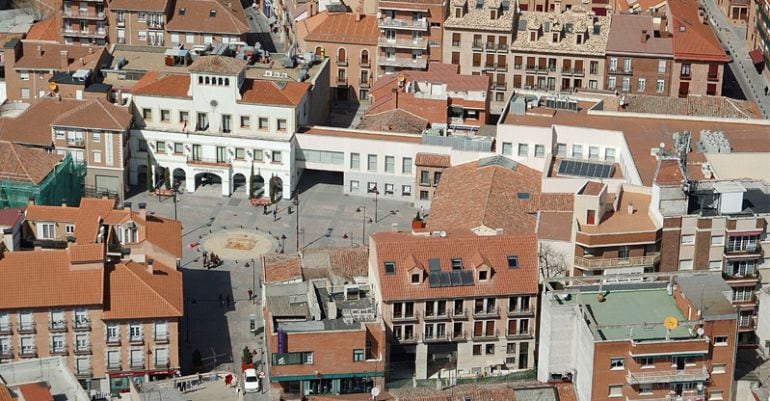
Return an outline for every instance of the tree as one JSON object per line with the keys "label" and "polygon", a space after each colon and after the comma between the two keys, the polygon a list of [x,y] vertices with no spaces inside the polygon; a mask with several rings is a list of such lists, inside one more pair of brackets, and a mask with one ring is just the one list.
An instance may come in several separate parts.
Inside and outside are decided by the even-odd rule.
{"label": "tree", "polygon": [[564,254],[548,243],[540,242],[538,255],[541,278],[546,279],[554,277],[564,277],[568,275],[570,270],[570,265],[568,264]]}
{"label": "tree", "polygon": [[164,183],[165,187],[167,190],[171,188],[170,170],[167,166],[165,169],[164,167]]}
{"label": "tree", "polygon": [[250,176],[248,180],[249,190],[248,195],[250,200],[256,198],[255,193],[254,173],[255,174],[254,168],[254,164],[252,161],[251,167]]}
{"label": "tree", "polygon": [[253,357],[252,353],[247,346],[243,348],[242,360],[242,364],[245,365],[249,365],[253,363]]}
{"label": "tree", "polygon": [[153,166],[150,153],[148,149],[147,154],[147,166],[146,179],[147,191],[152,193],[153,189],[153,176],[152,178],[153,170]]}

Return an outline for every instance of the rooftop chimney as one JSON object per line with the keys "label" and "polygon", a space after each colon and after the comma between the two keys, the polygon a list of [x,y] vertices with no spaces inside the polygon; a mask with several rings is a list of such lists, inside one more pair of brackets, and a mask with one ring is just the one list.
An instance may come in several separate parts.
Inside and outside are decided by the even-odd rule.
{"label": "rooftop chimney", "polygon": [[36,53],[37,57],[41,57],[43,52],[42,51],[42,47],[41,45],[37,45],[36,48]]}
{"label": "rooftop chimney", "polygon": [[145,202],[142,202],[138,203],[139,210],[139,214],[142,219],[146,219],[146,204]]}
{"label": "rooftop chimney", "polygon": [[358,2],[358,4],[355,10],[355,21],[358,22],[362,19],[363,15],[363,2],[364,1],[360,0]]}
{"label": "rooftop chimney", "polygon": [[154,260],[151,258],[147,258],[145,262],[146,267],[147,271],[149,274],[153,274],[154,272]]}
{"label": "rooftop chimney", "polygon": [[311,0],[309,4],[309,16],[311,17],[317,15],[318,11],[318,4],[317,0]]}
{"label": "rooftop chimney", "polygon": [[67,207],[67,203],[66,200],[62,200],[61,205],[61,206],[66,208]]}
{"label": "rooftop chimney", "polygon": [[60,53],[60,67],[61,71],[64,71],[69,72],[69,58],[68,51],[66,50],[61,50]]}
{"label": "rooftop chimney", "polygon": [[127,211],[131,211],[132,207],[132,203],[127,201],[123,202],[123,209]]}
{"label": "rooftop chimney", "polygon": [[648,35],[647,30],[642,30],[641,39],[641,43],[646,43],[648,39]]}
{"label": "rooftop chimney", "polygon": [[35,205],[35,198],[31,196],[28,199],[28,205]]}
{"label": "rooftop chimney", "polygon": [[629,203],[627,207],[627,213],[630,215],[634,214],[636,211],[636,209],[633,203]]}

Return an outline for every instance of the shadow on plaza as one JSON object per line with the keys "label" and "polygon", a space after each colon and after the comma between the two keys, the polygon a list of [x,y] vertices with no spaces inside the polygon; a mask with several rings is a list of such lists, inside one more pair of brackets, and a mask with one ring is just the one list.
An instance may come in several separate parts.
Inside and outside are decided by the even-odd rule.
{"label": "shadow on plaza", "polygon": [[306,169],[302,172],[296,189],[302,193],[306,192],[319,185],[333,186],[328,189],[337,192],[342,193],[343,183],[344,178],[342,173],[336,172],[313,170]]}
{"label": "shadow on plaza", "polygon": [[185,297],[185,315],[180,324],[180,360],[183,374],[191,372],[193,365],[193,354],[196,349],[200,352],[203,364],[202,372],[210,371],[220,364],[233,362],[232,346],[226,313],[234,310],[235,306],[231,301],[228,306],[227,299],[233,300],[232,286],[230,272],[223,270],[202,270],[182,268]]}

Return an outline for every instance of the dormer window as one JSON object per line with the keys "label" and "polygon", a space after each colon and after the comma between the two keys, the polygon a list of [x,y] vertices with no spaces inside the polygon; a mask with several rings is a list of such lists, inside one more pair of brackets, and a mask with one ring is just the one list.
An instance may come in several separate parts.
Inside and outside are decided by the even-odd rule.
{"label": "dormer window", "polygon": [[216,13],[217,15],[216,9],[210,9],[209,17],[211,18],[216,17]]}
{"label": "dormer window", "polygon": [[416,272],[411,274],[411,284],[419,284],[421,280],[420,273]]}
{"label": "dormer window", "polygon": [[576,44],[581,45],[583,42],[583,34],[577,34],[576,37]]}
{"label": "dormer window", "polygon": [[384,264],[385,274],[390,275],[391,275],[395,274],[396,270],[396,266],[395,262],[391,261],[385,261]]}
{"label": "dormer window", "polygon": [[558,43],[559,41],[559,36],[560,36],[558,32],[554,32],[552,36],[552,42],[554,43]]}
{"label": "dormer window", "polygon": [[461,258],[452,258],[451,260],[451,264],[452,270],[461,270],[463,267]]}
{"label": "dormer window", "polygon": [[486,270],[482,270],[478,272],[478,277],[479,281],[486,281],[488,278],[488,271]]}
{"label": "dormer window", "polygon": [[530,34],[530,40],[531,42],[535,42],[537,39],[537,31],[531,31]]}
{"label": "dormer window", "polygon": [[490,19],[493,20],[497,19],[497,10],[492,9],[491,11],[490,9]]}
{"label": "dormer window", "polygon": [[508,256],[507,258],[507,262],[509,269],[518,269],[519,267],[518,261],[518,257],[516,256]]}

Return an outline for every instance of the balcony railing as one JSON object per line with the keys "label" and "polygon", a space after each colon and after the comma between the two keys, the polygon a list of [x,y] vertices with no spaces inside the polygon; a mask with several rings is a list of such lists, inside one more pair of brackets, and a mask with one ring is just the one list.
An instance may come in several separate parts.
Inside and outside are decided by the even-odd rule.
{"label": "balcony railing", "polygon": [[451,314],[451,312],[447,310],[442,311],[433,311],[435,312],[429,315],[428,316],[427,311],[423,316],[423,320],[443,320],[448,319]]}
{"label": "balcony railing", "polygon": [[664,383],[679,382],[705,381],[709,379],[709,374],[706,367],[698,368],[675,370],[652,370],[643,372],[639,371],[635,372],[629,370],[626,376],[627,382],[630,385]]}
{"label": "balcony railing", "polygon": [[125,20],[123,19],[116,21],[116,26],[119,27],[125,27]]}
{"label": "balcony railing", "polygon": [[427,65],[427,59],[426,57],[415,59],[398,57],[390,59],[386,57],[380,56],[378,59],[378,66],[388,67],[411,68],[425,69]]}
{"label": "balcony railing", "polygon": [[583,69],[566,68],[562,68],[562,74],[565,75],[576,75],[581,76],[585,75],[585,70]]}
{"label": "balcony railing", "polygon": [[420,337],[420,336],[416,334],[410,337],[405,337],[401,338],[395,337],[392,338],[392,342],[398,344],[413,344],[418,342]]}
{"label": "balcony railing", "polygon": [[64,36],[70,37],[74,36],[75,37],[99,38],[102,39],[106,38],[107,34],[106,30],[98,30],[92,31],[90,30],[84,31],[77,29],[71,29],[63,28],[61,31]]}
{"label": "balcony railing", "polygon": [[451,334],[453,342],[454,341],[466,341],[468,337],[468,333],[467,331],[463,331],[461,332],[456,332]]}
{"label": "balcony railing", "polygon": [[36,346],[24,346],[26,347],[22,347],[20,353],[20,357],[25,358],[33,358],[37,357],[37,351]]}
{"label": "balcony railing", "polygon": [[469,310],[467,309],[456,309],[451,311],[451,315],[454,320],[467,320],[469,317]]}
{"label": "balcony railing", "polygon": [[507,83],[503,82],[493,82],[491,86],[491,89],[494,90],[498,90],[503,91],[507,90]]}
{"label": "balcony railing", "polygon": [[432,342],[447,342],[452,341],[452,337],[446,333],[442,335],[430,334],[432,335],[425,334],[423,337],[423,342],[427,343]]}
{"label": "balcony railing", "polygon": [[114,371],[121,370],[122,368],[121,362],[119,361],[109,361],[107,364],[107,370]]}
{"label": "balcony railing", "polygon": [[84,147],[85,145],[85,141],[82,139],[68,139],[67,142],[67,146],[74,147]]}
{"label": "balcony railing", "polygon": [[660,253],[650,254],[651,255],[623,258],[609,258],[587,257],[575,256],[574,261],[575,267],[585,270],[598,270],[610,268],[625,267],[648,266],[653,266],[660,260]]}
{"label": "balcony railing", "polygon": [[88,367],[78,367],[75,371],[75,375],[79,377],[92,377],[93,373],[93,372],[92,368]]}
{"label": "balcony railing", "polygon": [[85,318],[80,318],[79,320],[77,317],[73,323],[73,329],[76,331],[90,331],[91,327],[91,324],[89,320]]}
{"label": "balcony railing", "polygon": [[473,41],[472,44],[472,49],[477,50],[482,50],[483,48],[483,42],[479,40],[480,41]]}
{"label": "balcony railing", "polygon": [[129,365],[130,369],[144,369],[145,366],[144,361],[141,361],[131,360]]}
{"label": "balcony railing", "polygon": [[507,316],[512,317],[523,316],[532,315],[533,313],[533,309],[529,308],[518,308],[514,309],[509,309],[507,312]]}
{"label": "balcony railing", "polygon": [[169,337],[167,333],[163,334],[156,333],[153,337],[153,341],[157,344],[161,344],[170,342],[169,341]]}
{"label": "balcony railing", "polygon": [[507,52],[508,50],[508,46],[507,44],[499,43],[497,45],[497,51],[500,52]]}
{"label": "balcony railing", "polygon": [[427,30],[428,26],[427,18],[423,18],[416,20],[409,20],[387,17],[378,19],[378,27],[383,28],[401,29],[412,30]]}
{"label": "balcony railing", "polygon": [[758,243],[749,243],[747,244],[734,244],[732,245],[728,244],[725,248],[724,253],[728,255],[747,254],[761,254],[762,249]]}
{"label": "balcony railing", "polygon": [[106,344],[109,345],[119,345],[121,344],[121,340],[119,336],[115,336],[113,337],[107,337],[105,340]]}
{"label": "balcony railing", "polygon": [[347,76],[337,76],[336,78],[336,82],[337,86],[347,86],[348,82]]}
{"label": "balcony railing", "polygon": [[337,65],[340,66],[345,67],[343,66],[348,66],[348,62],[347,58],[339,58],[339,56],[336,60]]}
{"label": "balcony railing", "polygon": [[62,15],[66,18],[88,19],[91,20],[103,20],[105,17],[105,13],[103,12],[96,13],[82,10],[78,10],[77,12],[70,10],[65,10]]}
{"label": "balcony railing", "polygon": [[164,22],[162,21],[148,21],[147,24],[148,28],[153,29],[163,29],[164,27]]}
{"label": "balcony railing", "polygon": [[144,342],[144,336],[142,335],[134,335],[129,337],[129,343],[132,344],[136,345],[137,344],[143,344]]}
{"label": "balcony railing", "polygon": [[67,347],[65,346],[51,346],[50,350],[50,354],[53,355],[67,355]]}
{"label": "balcony railing", "polygon": [[378,40],[378,45],[381,47],[393,48],[416,49],[427,49],[428,44],[428,40],[425,38],[391,39],[380,37]]}
{"label": "balcony railing", "polygon": [[61,320],[63,321],[49,321],[48,328],[50,332],[58,333],[59,332],[66,332],[67,330],[67,325],[66,321]]}
{"label": "balcony railing", "polygon": [[10,335],[12,330],[10,323],[4,323],[0,324],[0,335]]}
{"label": "balcony railing", "polygon": [[170,367],[170,363],[168,360],[162,361],[164,360],[156,360],[154,363],[154,367],[160,369],[166,369]]}
{"label": "balcony railing", "polygon": [[359,86],[362,88],[369,88],[371,84],[369,79],[365,80],[359,80]]}
{"label": "balcony railing", "polygon": [[415,312],[409,315],[404,314],[398,315],[393,315],[390,319],[394,322],[410,321],[414,321],[418,320],[420,315],[419,312]]}
{"label": "balcony railing", "polygon": [[34,334],[36,331],[36,326],[35,322],[28,322],[26,323],[22,323],[18,325],[17,329],[19,334]]}
{"label": "balcony railing", "polygon": [[497,49],[496,43],[492,42],[487,42],[485,45],[486,50],[490,50],[493,51]]}
{"label": "balcony railing", "polygon": [[487,308],[478,310],[474,310],[473,313],[474,318],[496,317],[499,317],[500,311],[499,312],[499,307],[495,307],[493,308]]}
{"label": "balcony railing", "polygon": [[516,339],[520,339],[531,338],[534,336],[534,332],[532,328],[528,328],[527,330],[521,330],[507,331],[506,334],[506,338],[510,340]]}
{"label": "balcony railing", "polygon": [[359,60],[359,66],[362,68],[368,68],[371,66],[369,58],[362,58],[360,59]]}
{"label": "balcony railing", "polygon": [[478,334],[476,333],[473,334],[473,339],[474,341],[495,340],[499,338],[499,330],[495,328],[494,332],[490,333],[483,332]]}
{"label": "balcony railing", "polygon": [[79,355],[87,355],[91,353],[91,344],[79,344],[81,345],[76,345],[73,350],[74,354]]}

